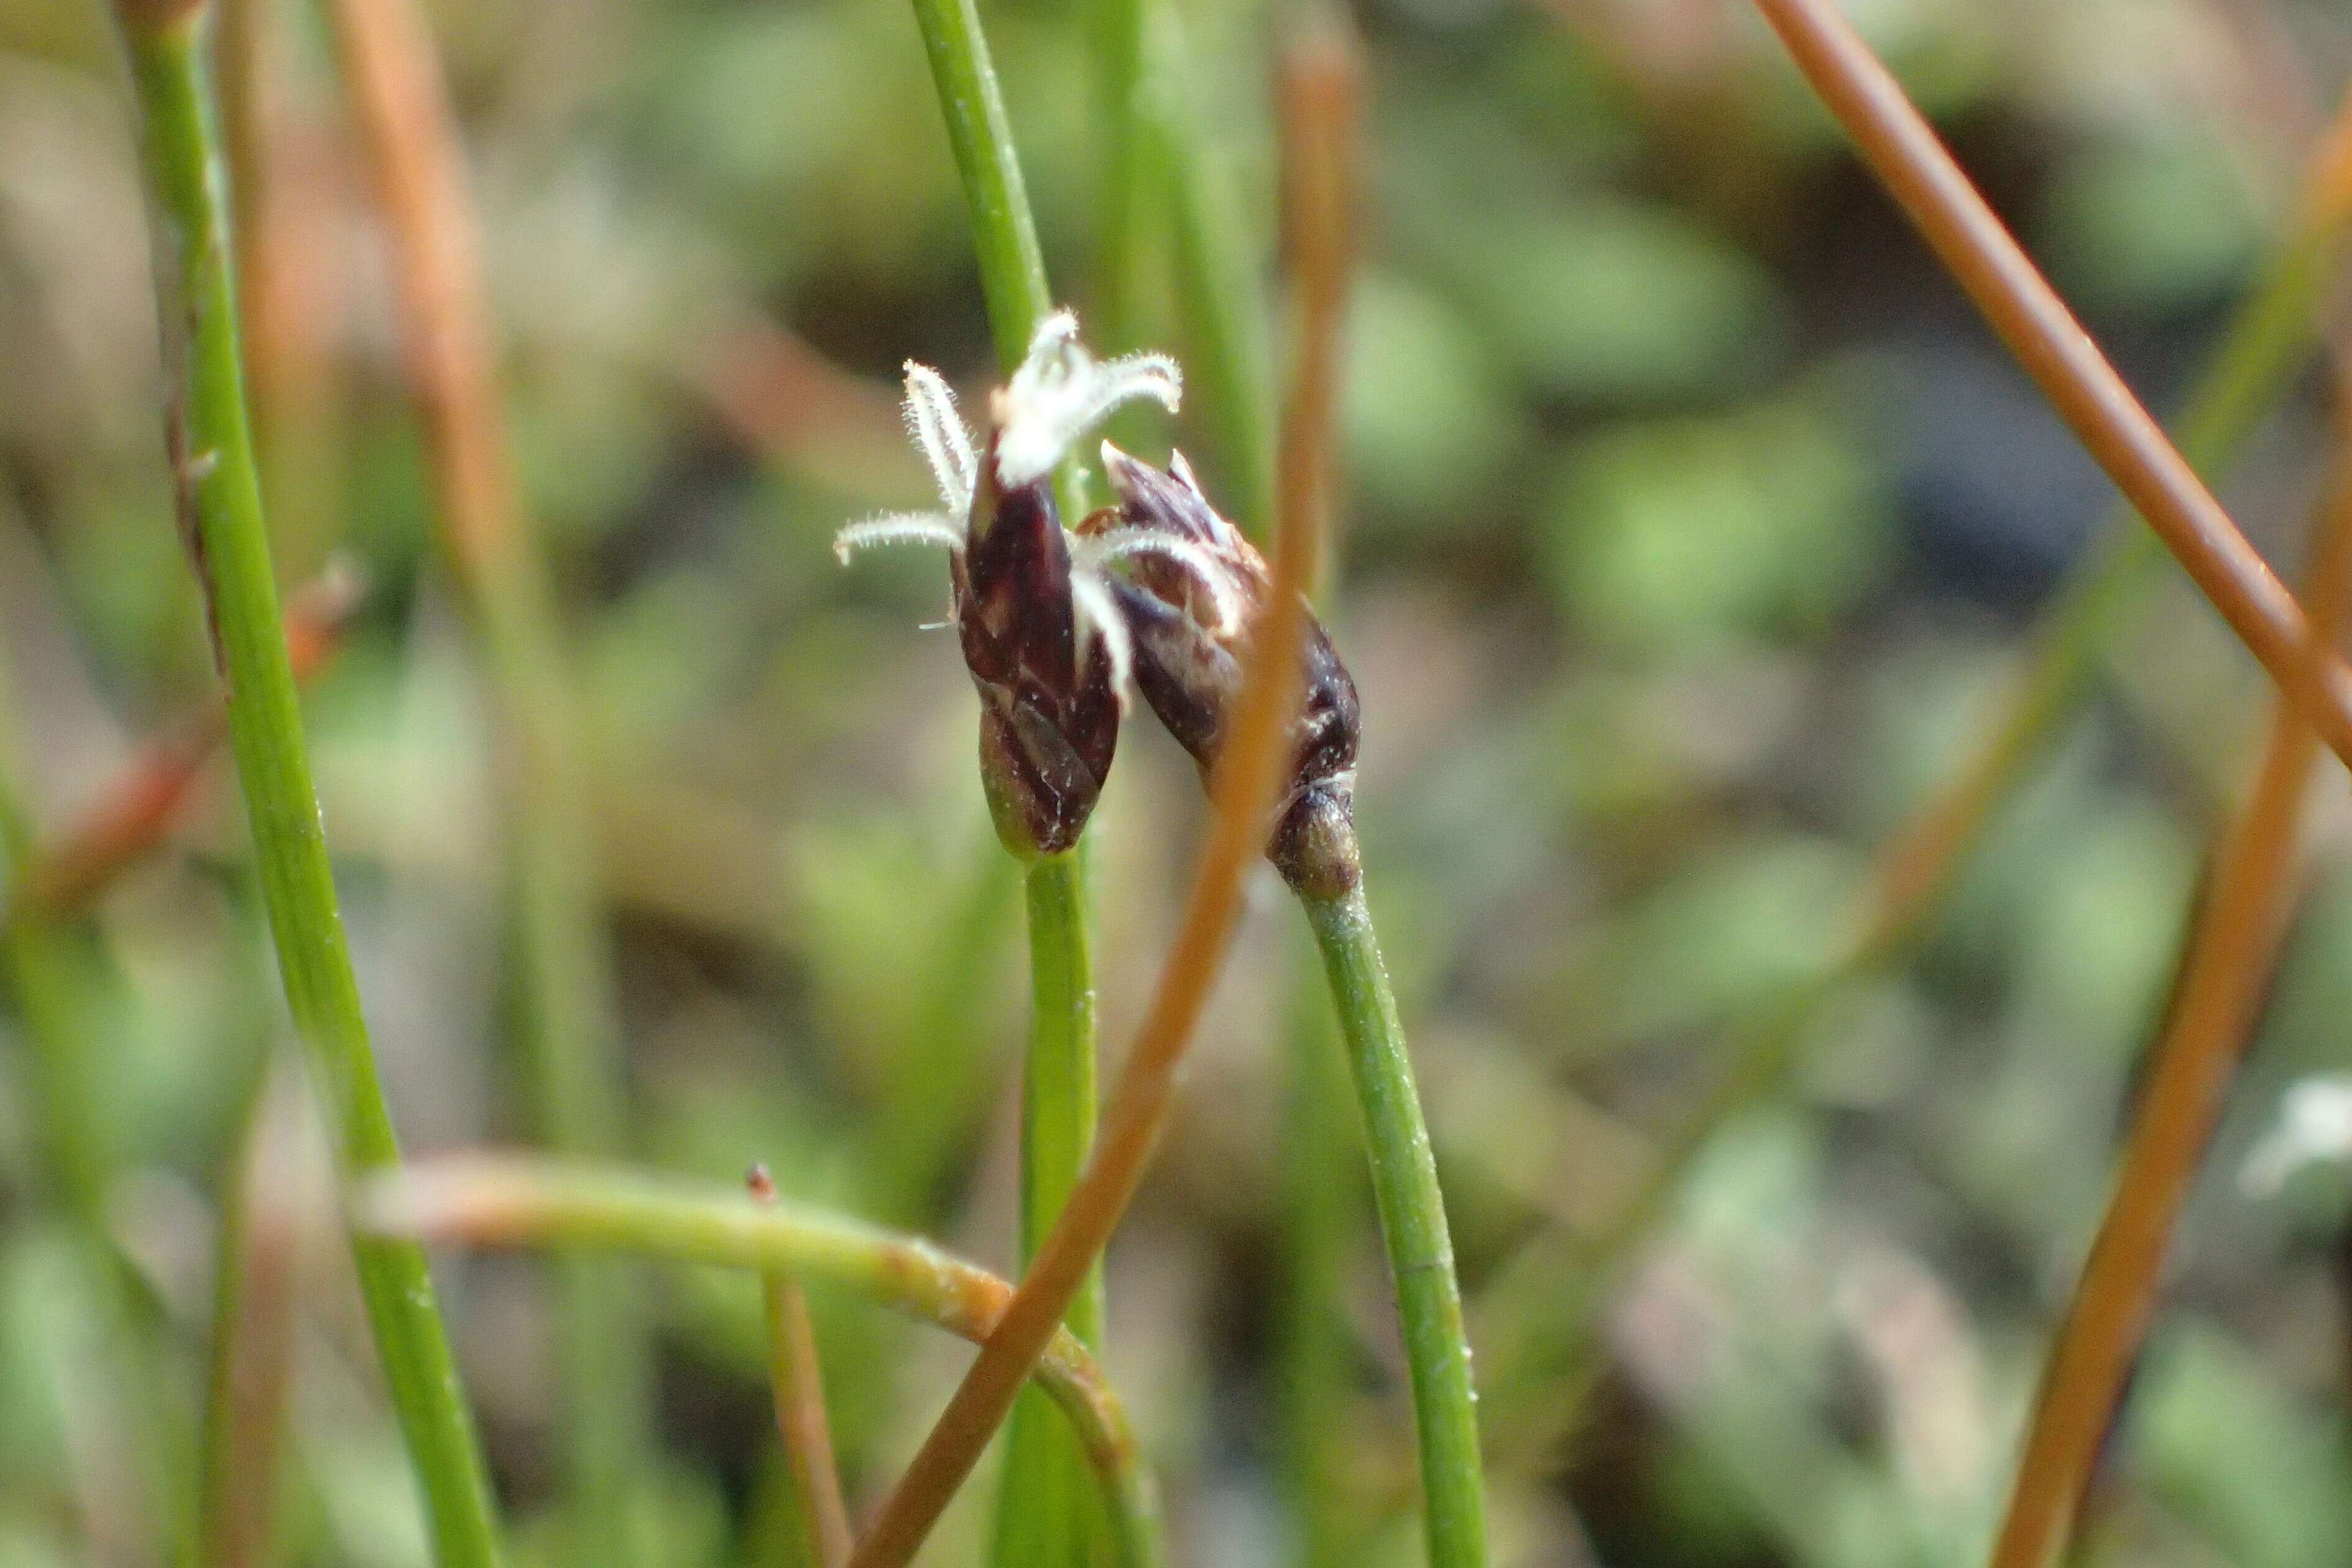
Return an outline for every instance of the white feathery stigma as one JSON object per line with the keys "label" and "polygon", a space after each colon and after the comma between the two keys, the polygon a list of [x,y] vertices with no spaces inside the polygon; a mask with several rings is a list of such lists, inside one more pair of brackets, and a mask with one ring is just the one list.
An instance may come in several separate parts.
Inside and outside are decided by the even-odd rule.
{"label": "white feathery stigma", "polygon": [[962,549],[962,533],[949,516],[940,512],[888,512],[845,527],[836,533],[834,548],[837,559],[845,566],[856,552],[879,545],[904,544],[937,544],[954,552]]}
{"label": "white feathery stigma", "polygon": [[962,550],[965,528],[976,484],[977,460],[971,435],[958,413],[953,394],[938,372],[911,360],[906,362],[903,415],[908,430],[932,475],[942,504],[940,511],[891,511],[843,528],[835,538],[835,553],[845,566],[856,552],[878,545],[938,544],[953,552]]}
{"label": "white feathery stigma", "polygon": [[[1146,353],[1097,361],[1078,340],[1076,316],[1063,309],[1040,321],[1021,365],[992,398],[998,485],[1009,490],[1035,482],[1058,464],[1078,440],[1120,405],[1150,398],[1173,413],[1181,401],[1181,372],[1169,356]],[[905,365],[903,419],[940,491],[941,510],[887,512],[844,527],[835,536],[835,552],[845,565],[856,552],[879,545],[926,544],[962,552],[979,479],[978,444],[959,413],[952,391],[938,371],[910,360]],[[1070,591],[1082,666],[1093,650],[1089,632],[1100,637],[1121,710],[1129,705],[1132,661],[1131,636],[1104,574],[1118,561],[1150,554],[1174,563],[1202,586],[1222,635],[1241,623],[1243,606],[1212,553],[1188,540],[1154,531],[1119,529],[1099,536],[1071,534]],[[1175,476],[1198,493],[1197,483],[1180,455],[1175,460]]]}
{"label": "white feathery stigma", "polygon": [[1069,584],[1076,625],[1078,665],[1082,671],[1092,647],[1087,634],[1090,627],[1099,635],[1109,663],[1110,684],[1123,714],[1129,710],[1132,645],[1129,630],[1111,593],[1097,573],[1074,564]]}
{"label": "white feathery stigma", "polygon": [[1073,539],[1074,552],[1089,567],[1101,572],[1122,561],[1152,555],[1176,563],[1207,594],[1214,618],[1207,629],[1222,638],[1238,631],[1245,616],[1241,598],[1231,584],[1229,572],[1206,550],[1191,540],[1160,530],[1124,527]]}
{"label": "white feathery stigma", "polygon": [[1084,435],[1122,405],[1148,397],[1173,413],[1181,402],[1181,374],[1172,358],[1157,353],[1138,353],[1099,362],[1078,342],[1076,317],[1064,309],[1040,321],[1023,361],[1005,385],[995,394],[991,408],[998,429],[996,456],[999,481],[1010,489],[1034,482],[1052,469]]}
{"label": "white feathery stigma", "polygon": [[933,476],[945,510],[955,516],[968,515],[976,488],[977,460],[971,436],[960,416],[952,392],[938,371],[911,360],[905,363],[904,418]]}

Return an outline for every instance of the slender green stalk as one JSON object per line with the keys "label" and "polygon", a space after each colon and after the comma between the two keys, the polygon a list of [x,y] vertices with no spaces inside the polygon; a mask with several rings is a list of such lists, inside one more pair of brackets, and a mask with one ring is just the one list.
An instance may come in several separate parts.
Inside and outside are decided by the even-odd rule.
{"label": "slender green stalk", "polygon": [[[1029,868],[1027,884],[1034,987],[1031,1047],[1024,1072],[1023,1262],[1050,1230],[1091,1146],[1096,1114],[1094,996],[1084,907],[1082,847]],[[965,194],[993,334],[1005,372],[1020,363],[1035,324],[1053,305],[1009,123],[973,0],[913,0]],[[1030,1399],[1024,1399],[1015,1423],[1000,1512],[997,1561],[1007,1568],[1081,1561],[1090,1530],[1082,1530],[1076,1464]],[[1064,1321],[1085,1340],[1100,1340],[1103,1299],[1098,1270]],[[1055,482],[1066,524],[1082,514],[1086,491],[1075,462],[1065,462]]]}
{"label": "slender green stalk", "polygon": [[1391,989],[1360,886],[1339,900],[1300,898],[1323,958],[1348,1049],[1370,1159],[1374,1194],[1395,1286],[1419,1438],[1431,1568],[1482,1568],[1486,1562],[1481,1463],[1475,1403],[1460,1293],[1437,1173]]}
{"label": "slender green stalk", "polygon": [[[1042,253],[1000,86],[978,18],[975,0],[912,0],[967,202],[982,289],[1002,371],[1008,375],[1021,363],[1036,323],[1054,309]],[[1087,491],[1075,460],[1066,462],[1057,473],[1056,492],[1066,527],[1085,514]]]}
{"label": "slender green stalk", "polygon": [[[1033,984],[1033,1014],[1024,1076],[1020,1259],[1024,1270],[1062,1211],[1092,1145],[1097,1117],[1097,1025],[1080,855],[1076,851],[1030,864],[1025,876]],[[1050,1568],[1054,1564],[1084,1565],[1093,1531],[1084,1465],[1066,1426],[1053,1416],[1047,1394],[1032,1386],[1017,1400],[1011,1422],[995,1540],[995,1561],[1005,1568]],[[1099,1263],[1064,1318],[1069,1331],[1091,1349],[1100,1350],[1106,1312]]]}
{"label": "slender green stalk", "polygon": [[1008,375],[1019,364],[1036,322],[1053,309],[1041,250],[1001,90],[979,22],[974,0],[914,0],[913,7],[931,68],[952,151],[967,199],[982,288],[1002,369]]}
{"label": "slender green stalk", "polygon": [[1260,251],[1241,215],[1229,172],[1209,154],[1192,112],[1194,96],[1188,47],[1175,8],[1160,0],[1135,0],[1144,7],[1145,83],[1143,92],[1158,186],[1169,207],[1175,240],[1175,284],[1186,329],[1186,360],[1208,423],[1214,461],[1248,526],[1262,531],[1276,512],[1274,371]]}
{"label": "slender green stalk", "polygon": [[[765,1205],[722,1187],[588,1165],[528,1158],[465,1157],[426,1163],[379,1180],[355,1196],[355,1215],[363,1230],[481,1247],[562,1247],[626,1253],[828,1281],[975,1342],[987,1339],[1013,1294],[1007,1282],[917,1239],[786,1200]],[[1157,1504],[1122,1409],[1090,1352],[1064,1328],[1031,1373],[1062,1411],[1097,1476],[1120,1563],[1147,1568],[1160,1561]]]}
{"label": "slender green stalk", "polygon": [[941,961],[922,978],[923,998],[871,1121],[860,1170],[866,1173],[865,1205],[887,1223],[915,1227],[938,1212],[948,1173],[970,1149],[975,1124],[984,1114],[997,1055],[983,1028],[986,1011],[974,1005],[1003,955],[1013,889],[1011,861],[990,829],[986,842],[960,858],[971,861],[963,885],[952,897]]}
{"label": "slender green stalk", "polygon": [[1145,107],[1146,0],[1092,0],[1088,12],[1096,72],[1101,164],[1098,246],[1091,326],[1097,342],[1113,352],[1129,352],[1139,348],[1144,310],[1142,257],[1149,202]]}
{"label": "slender green stalk", "polygon": [[[1543,1237],[1507,1267],[1482,1303],[1498,1445],[1538,1466],[1554,1455],[1580,1415],[1580,1400],[1558,1396],[1556,1379],[1572,1367],[1590,1371],[1591,1332],[1608,1283],[1678,1189],[1691,1163],[1723,1125],[1785,1084],[1825,1005],[1915,945],[1964,858],[2042,753],[2046,740],[2080,701],[2168,558],[2157,537],[2120,505],[2104,526],[2100,542],[2044,614],[2026,671],[1953,784],[1913,818],[1881,867],[1878,901],[1863,931],[1818,972],[1790,984],[1732,1026],[1728,1068],[1700,1105],[1665,1141],[1657,1165],[1622,1214],[1597,1237]],[[2178,448],[2200,475],[2217,477],[2275,405],[2312,347],[2316,310],[2344,245],[2341,203],[2322,203],[2278,247],[2207,360],[2178,422]]]}
{"label": "slender green stalk", "polygon": [[[75,959],[60,933],[37,908],[20,907],[0,929],[0,982],[18,1016],[26,1044],[30,1085],[41,1110],[35,1122],[41,1134],[43,1160],[61,1207],[79,1221],[102,1229],[108,1176],[116,1161],[100,1109],[96,1056],[80,1027]],[[6,752],[12,738],[0,732],[0,887],[20,887],[37,852],[36,837],[15,788],[15,773]]]}
{"label": "slender green stalk", "polygon": [[277,1511],[279,1466],[285,1446],[287,1392],[291,1374],[301,1215],[289,1182],[289,1122],[302,1112],[292,1062],[275,1069],[267,1060],[258,1065],[235,1145],[220,1177],[211,1342],[202,1426],[199,1521],[204,1568],[248,1568],[266,1560]]}
{"label": "slender green stalk", "polygon": [[[218,138],[205,81],[201,3],[120,0],[118,7],[141,110],[142,153],[157,207],[158,276],[167,360],[167,433],[186,523],[230,695],[230,730],[281,975],[293,1020],[320,1072],[345,1176],[396,1165],[398,1147],[377,1076],[340,916],[279,616],[242,386]],[[355,1237],[357,1273],[390,1391],[426,1503],[432,1538],[444,1568],[496,1563],[498,1553],[488,1481],[422,1250],[410,1241]]]}
{"label": "slender green stalk", "polygon": [[[626,1146],[622,1049],[594,847],[585,828],[584,773],[572,742],[570,691],[555,658],[553,616],[541,591],[524,595],[543,608],[530,618],[485,610],[486,648],[502,710],[514,729],[502,815],[510,838],[520,1041],[537,1132],[552,1149],[571,1154],[616,1154]],[[552,1260],[558,1339],[566,1394],[564,1456],[582,1559],[625,1568],[653,1550],[650,1515],[637,1505],[650,1481],[646,1461],[653,1449],[649,1343],[643,1293],[629,1274],[598,1259],[561,1256]]]}
{"label": "slender green stalk", "polygon": [[1349,1085],[1330,995],[1322,978],[1301,973],[1295,1000],[1289,1081],[1282,1142],[1284,1226],[1280,1363],[1285,1478],[1292,1516],[1291,1562],[1298,1568],[1341,1568],[1352,1536],[1344,1490],[1343,1461],[1350,1445],[1345,1422],[1350,1390],[1350,1349],[1342,1303],[1344,1274],[1350,1245],[1361,1221],[1360,1181],[1353,1167],[1359,1142],[1345,1121]]}

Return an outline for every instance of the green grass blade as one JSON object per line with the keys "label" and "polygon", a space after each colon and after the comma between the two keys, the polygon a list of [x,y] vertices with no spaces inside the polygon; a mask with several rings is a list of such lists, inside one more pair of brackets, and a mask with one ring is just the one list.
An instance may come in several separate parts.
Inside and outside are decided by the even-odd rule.
{"label": "green grass blade", "polygon": [[1486,1568],[1482,1458],[1465,1321],[1443,1198],[1396,1005],[1360,886],[1339,900],[1300,899],[1320,949],[1348,1049],[1370,1164],[1375,1200],[1391,1268],[1417,1424],[1430,1568]]}
{"label": "green grass blade", "polygon": [[[219,142],[205,74],[201,4],[123,4],[118,5],[141,112],[142,153],[155,204],[171,454],[230,697],[231,738],[285,992],[295,1026],[318,1067],[346,1175],[395,1165],[398,1149],[374,1066],[339,910],[283,636],[244,398]],[[372,1237],[353,1243],[360,1283],[392,1397],[426,1504],[436,1556],[445,1568],[493,1564],[499,1558],[488,1481],[423,1253],[414,1243]]]}
{"label": "green grass blade", "polygon": [[[993,336],[1006,374],[1020,363],[1035,323],[1053,309],[1040,247],[1001,92],[972,0],[913,0],[966,198]],[[1024,1237],[1043,1238],[1091,1144],[1095,1112],[1093,988],[1080,883],[1084,848],[1029,868],[1030,933],[1035,989],[1023,1132]],[[1075,1552],[1084,1548],[1078,1510],[1072,1507],[1079,1471],[1029,1402],[1012,1440],[1001,1511],[998,1562],[1009,1568],[1052,1563],[1055,1539]],[[1066,526],[1082,515],[1085,489],[1075,462],[1065,462],[1055,483]],[[1072,1330],[1100,1338],[1101,1296],[1098,1278],[1091,1288],[1093,1322],[1087,1325],[1083,1302],[1067,1321]]]}
{"label": "green grass blade", "polygon": [[[1076,852],[1037,861],[1026,869],[1034,1011],[1024,1068],[1023,1106],[1021,1261],[1024,1269],[1066,1202],[1092,1144],[1097,1111],[1097,1026],[1080,858]],[[1042,1389],[1024,1389],[1011,1419],[994,1560],[1007,1568],[1085,1564],[1094,1525],[1082,1458]],[[1070,1331],[1091,1349],[1101,1349],[1106,1310],[1099,1264],[1064,1319]]]}
{"label": "green grass blade", "polygon": [[[358,1224],[379,1234],[417,1236],[481,1247],[528,1247],[608,1251],[793,1276],[848,1289],[895,1310],[977,1342],[988,1335],[1013,1293],[1005,1282],[919,1239],[790,1200],[764,1204],[722,1187],[611,1168],[527,1158],[457,1157],[385,1175],[356,1195]],[[1157,1502],[1123,1412],[1090,1352],[1065,1328],[1030,1375],[1053,1396],[1094,1473],[1111,1521],[1117,1559],[1126,1568],[1153,1568],[1160,1560]]]}
{"label": "green grass blade", "polygon": [[1171,6],[1153,0],[1137,0],[1144,8],[1147,126],[1159,194],[1167,205],[1175,241],[1175,287],[1185,328],[1187,367],[1212,444],[1213,471],[1224,481],[1220,493],[1234,496],[1242,526],[1263,539],[1275,514],[1275,408],[1273,359],[1260,247],[1243,219],[1228,171],[1211,156],[1192,115],[1192,68],[1181,22]]}

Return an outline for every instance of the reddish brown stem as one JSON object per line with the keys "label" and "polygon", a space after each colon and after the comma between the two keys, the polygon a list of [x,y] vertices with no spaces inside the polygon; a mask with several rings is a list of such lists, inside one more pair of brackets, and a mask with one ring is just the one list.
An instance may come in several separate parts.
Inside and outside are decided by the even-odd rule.
{"label": "reddish brown stem", "polygon": [[1826,105],[1850,133],[1869,163],[2042,391],[2285,694],[2308,707],[2307,717],[2331,749],[2352,763],[2352,669],[2332,654],[2315,681],[2295,677],[2309,634],[2297,605],[2047,283],[1881,63],[1827,0],[1754,0]]}
{"label": "reddish brown stem", "polygon": [[[2217,845],[2208,892],[2192,923],[2170,1009],[2110,1202],[2050,1354],[2005,1518],[1990,1559],[1995,1568],[2042,1568],[2061,1552],[2152,1312],[2167,1245],[2248,1044],[2294,904],[2298,823],[2319,747],[2291,694],[2280,702],[2245,803]],[[2322,517],[2306,587],[2316,625],[2338,630],[2352,605],[2352,465],[2338,473]],[[2330,650],[2315,640],[2298,679],[2306,699]],[[2343,448],[2352,460],[2352,419],[2346,420]]]}
{"label": "reddish brown stem", "polygon": [[[142,749],[114,783],[72,827],[34,857],[5,918],[13,920],[19,910],[52,920],[87,906],[128,868],[146,857],[164,839],[196,781],[227,733],[226,698],[215,694],[199,711],[189,715]],[[297,679],[306,682],[332,658],[361,595],[355,577],[332,572],[288,602],[283,622],[289,654]]]}
{"label": "reddish brown stem", "polygon": [[[809,1532],[812,1552],[819,1568],[838,1568],[849,1558],[852,1536],[824,1398],[822,1373],[806,1294],[793,1275],[777,1270],[761,1275],[773,1403],[780,1435]],[[778,1200],[774,1184],[765,1166],[754,1166],[747,1176],[746,1185],[756,1203],[772,1206]]]}
{"label": "reddish brown stem", "polygon": [[307,1110],[300,1079],[289,1062],[271,1070],[256,1098],[247,1139],[228,1171],[222,1234],[201,1491],[201,1542],[205,1568],[248,1568],[266,1560],[273,1523],[293,1357],[304,1221],[299,1201],[306,1188],[299,1155],[301,1119]]}

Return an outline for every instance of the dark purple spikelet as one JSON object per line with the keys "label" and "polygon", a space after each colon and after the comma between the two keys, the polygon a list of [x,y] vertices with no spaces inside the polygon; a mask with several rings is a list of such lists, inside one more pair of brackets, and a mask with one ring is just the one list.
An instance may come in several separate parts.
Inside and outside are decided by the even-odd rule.
{"label": "dark purple spikelet", "polygon": [[[1120,566],[1108,580],[1129,627],[1133,679],[1157,716],[1206,773],[1213,767],[1242,686],[1242,657],[1249,623],[1271,586],[1268,569],[1256,549],[1208,503],[1181,457],[1165,471],[1106,446],[1105,462],[1119,504],[1094,514],[1079,529],[1097,555]],[[1347,893],[1360,877],[1351,806],[1361,719],[1357,689],[1322,626],[1309,610],[1303,637],[1304,700],[1294,731],[1295,761],[1267,851],[1280,872],[1300,892],[1328,900]]]}
{"label": "dark purple spikelet", "polygon": [[1125,618],[1102,572],[1061,525],[1048,477],[1080,437],[1125,403],[1149,399],[1173,412],[1181,397],[1181,372],[1166,356],[1142,353],[1098,362],[1080,342],[1074,316],[1055,310],[1038,322],[1022,363],[990,397],[992,432],[979,447],[940,373],[910,361],[906,366],[907,427],[938,487],[938,510],[887,512],[846,526],[835,537],[835,553],[845,563],[860,550],[887,543],[943,546],[950,560],[954,626],[982,701],[980,752],[984,789],[999,835],[1013,852],[1026,858],[1066,853],[1076,845],[1114,758],[1130,652]]}
{"label": "dark purple spikelet", "polygon": [[1016,853],[1032,857],[1061,853],[1076,846],[1115,756],[1120,714],[1112,658],[1100,633],[1089,626],[1081,658],[1069,547],[1047,479],[1004,489],[1000,484],[993,440],[981,460],[963,550],[950,556],[956,624],[965,660],[982,700],[981,756],[984,788],[1000,837]]}

